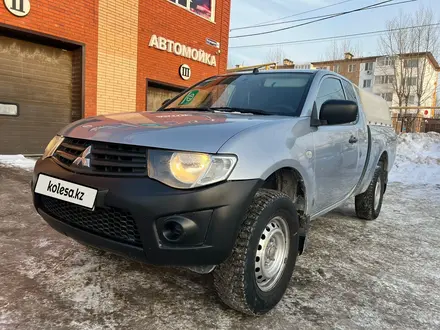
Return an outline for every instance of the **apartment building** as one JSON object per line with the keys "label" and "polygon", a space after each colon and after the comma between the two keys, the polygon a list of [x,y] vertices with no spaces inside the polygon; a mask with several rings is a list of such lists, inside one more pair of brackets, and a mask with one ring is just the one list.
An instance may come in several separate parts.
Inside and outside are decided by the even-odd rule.
{"label": "apartment building", "polygon": [[398,95],[394,92],[395,80],[397,78],[398,86],[402,86],[400,81],[404,80],[404,86],[409,93],[408,106],[416,106],[418,103],[418,98],[416,94],[417,86],[421,81],[420,77],[423,73],[423,94],[421,101],[421,106],[436,106],[437,100],[437,87],[438,73],[440,70],[439,64],[430,52],[407,54],[399,58],[395,58],[384,56],[376,56],[355,58],[351,53],[346,53],[344,59],[339,60],[315,62],[311,63],[316,69],[325,69],[334,71],[344,76],[360,87],[380,96],[386,100],[390,106],[399,106],[399,100]]}
{"label": "apartment building", "polygon": [[311,63],[315,69],[324,69],[333,71],[340,74],[344,76],[357,85],[361,87],[363,86],[359,84],[360,75],[362,71],[362,64],[369,61],[373,61],[377,58],[375,57],[354,58],[353,54],[347,52],[344,55],[344,59],[338,60],[331,60]]}

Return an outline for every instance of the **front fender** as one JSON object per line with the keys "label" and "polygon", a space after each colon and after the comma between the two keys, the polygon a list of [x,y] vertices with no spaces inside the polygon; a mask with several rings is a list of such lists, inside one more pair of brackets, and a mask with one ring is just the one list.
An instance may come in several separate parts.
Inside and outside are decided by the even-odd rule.
{"label": "front fender", "polygon": [[219,153],[227,153],[236,154],[238,158],[237,164],[229,179],[230,180],[241,180],[258,179],[265,180],[273,173],[279,169],[284,168],[291,168],[296,170],[301,176],[306,190],[307,198],[306,211],[311,209],[316,191],[314,178],[313,147],[313,139],[312,134],[314,129],[310,127],[310,118],[290,118],[253,127],[241,132],[232,138],[220,148]]}

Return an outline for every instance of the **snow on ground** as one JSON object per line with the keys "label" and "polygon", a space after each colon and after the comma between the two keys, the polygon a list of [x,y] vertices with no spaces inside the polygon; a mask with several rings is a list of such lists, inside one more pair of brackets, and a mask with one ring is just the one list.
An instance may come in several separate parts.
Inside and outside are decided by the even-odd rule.
{"label": "snow on ground", "polygon": [[4,165],[8,167],[16,167],[28,170],[33,170],[35,164],[35,160],[28,158],[27,158],[22,155],[0,155],[0,164]]}
{"label": "snow on ground", "polygon": [[312,222],[308,251],[298,259],[294,274],[285,296],[278,306],[264,317],[248,317],[227,308],[219,300],[215,294],[211,278],[180,269],[144,265],[107,253],[88,248],[60,234],[47,225],[33,209],[29,185],[30,172],[11,168],[0,168],[0,329],[76,329],[80,330],[117,329],[167,330],[178,329],[281,329],[440,329],[440,272],[440,227],[439,134],[404,134],[399,137],[398,154],[379,218],[374,221],[363,221],[356,218],[352,199],[342,207]]}
{"label": "snow on ground", "polygon": [[395,164],[389,176],[390,182],[399,182],[407,184],[440,184],[440,133],[431,132],[429,133],[413,133],[401,134],[398,138],[398,143]]}

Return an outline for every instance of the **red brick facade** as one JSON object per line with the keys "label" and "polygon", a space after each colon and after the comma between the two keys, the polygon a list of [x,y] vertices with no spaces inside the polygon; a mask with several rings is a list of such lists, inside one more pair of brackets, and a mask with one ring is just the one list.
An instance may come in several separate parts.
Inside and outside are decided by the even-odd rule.
{"label": "red brick facade", "polygon": [[[215,22],[211,22],[196,15],[166,0],[148,0],[139,3],[138,64],[137,89],[137,110],[144,110],[146,99],[146,79],[150,79],[181,86],[189,86],[208,76],[226,72],[230,15],[230,0],[216,0]],[[214,55],[220,50],[220,54],[216,56],[217,66],[215,67],[153,48],[148,47],[150,39],[153,34],[172,40],[196,49],[201,49],[210,54]],[[190,65],[192,72],[191,79],[187,81],[181,80],[178,70],[180,65],[184,63]],[[205,43],[207,38],[220,42],[221,47],[218,49]]]}
{"label": "red brick facade", "polygon": [[[136,110],[140,111],[145,110],[147,79],[158,81],[167,84],[182,86],[188,86],[207,76],[225,72],[227,64],[227,55],[229,28],[230,0],[215,0],[215,22],[211,22],[192,13],[166,0],[152,0],[144,1],[138,0],[139,12],[138,21],[137,76],[136,97]],[[84,45],[85,56],[84,67],[85,78],[84,83],[84,110],[85,116],[91,116],[97,114],[97,88],[99,41],[99,16],[100,4],[99,0],[82,1],[62,0],[30,0],[31,6],[30,13],[24,17],[15,17],[0,3],[0,27],[25,30],[67,40]],[[152,33],[193,48],[202,49],[207,53],[215,55],[217,64],[215,67],[153,48],[148,47]],[[187,81],[181,79],[178,72],[179,66],[184,63],[191,67],[192,73],[191,79]],[[206,37],[221,43],[220,49],[206,44]],[[124,58],[119,60],[124,63]]]}

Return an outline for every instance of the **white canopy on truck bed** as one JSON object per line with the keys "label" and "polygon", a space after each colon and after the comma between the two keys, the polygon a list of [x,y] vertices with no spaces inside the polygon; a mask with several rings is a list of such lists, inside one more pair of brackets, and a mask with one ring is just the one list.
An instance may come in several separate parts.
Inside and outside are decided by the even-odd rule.
{"label": "white canopy on truck bed", "polygon": [[367,91],[357,88],[358,93],[360,97],[360,101],[362,105],[363,110],[366,116],[368,123],[372,125],[392,125],[391,117],[389,108],[387,102],[382,98]]}

